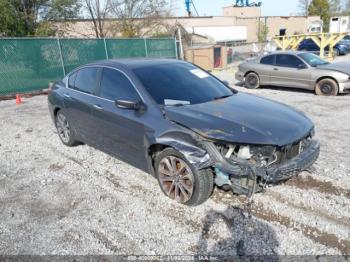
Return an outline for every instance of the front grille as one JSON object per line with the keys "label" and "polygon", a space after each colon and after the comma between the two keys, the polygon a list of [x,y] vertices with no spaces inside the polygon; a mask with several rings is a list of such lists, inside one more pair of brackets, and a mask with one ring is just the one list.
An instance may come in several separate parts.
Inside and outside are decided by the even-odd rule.
{"label": "front grille", "polygon": [[294,143],[277,149],[276,153],[277,157],[277,161],[276,162],[277,164],[281,164],[297,156],[309,146],[310,142],[310,140],[308,139],[304,139]]}

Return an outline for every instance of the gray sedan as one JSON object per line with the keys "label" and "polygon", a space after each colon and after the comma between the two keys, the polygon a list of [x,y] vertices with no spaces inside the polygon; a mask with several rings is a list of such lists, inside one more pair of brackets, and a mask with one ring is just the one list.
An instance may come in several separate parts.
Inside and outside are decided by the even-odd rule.
{"label": "gray sedan", "polygon": [[347,93],[350,89],[350,62],[346,62],[330,63],[311,53],[306,52],[289,51],[285,52],[276,52],[244,62],[239,65],[239,69],[235,76],[237,80],[245,83],[245,87],[253,89],[265,85],[291,87],[306,89],[315,91],[317,95],[336,95],[339,93]]}

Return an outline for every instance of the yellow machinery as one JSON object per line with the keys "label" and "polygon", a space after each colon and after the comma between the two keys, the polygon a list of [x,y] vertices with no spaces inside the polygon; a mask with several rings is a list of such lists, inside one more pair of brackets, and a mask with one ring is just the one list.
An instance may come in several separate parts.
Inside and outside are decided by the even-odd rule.
{"label": "yellow machinery", "polygon": [[289,35],[274,37],[273,40],[280,49],[285,50],[291,49],[295,50],[303,40],[307,38],[311,38],[317,45],[320,49],[320,57],[324,58],[325,54],[325,49],[329,44],[329,51],[328,56],[330,59],[333,58],[333,49],[335,45],[345,37],[349,33],[313,33],[311,34],[307,34]]}

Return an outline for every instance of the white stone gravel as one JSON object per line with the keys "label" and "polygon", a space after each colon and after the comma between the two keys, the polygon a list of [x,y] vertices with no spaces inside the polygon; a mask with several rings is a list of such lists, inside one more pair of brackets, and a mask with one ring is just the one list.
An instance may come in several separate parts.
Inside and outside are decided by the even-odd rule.
{"label": "white stone gravel", "polygon": [[[45,96],[26,98],[23,105],[16,106],[14,100],[0,101],[0,254],[162,254],[166,255],[205,254],[235,255],[239,253],[250,254],[310,255],[321,254],[350,254],[349,234],[350,230],[349,198],[350,186],[350,163],[349,159],[350,135],[350,95],[329,98],[319,97],[310,92],[292,91],[288,89],[265,88],[248,92],[273,99],[294,106],[309,115],[316,124],[317,136],[322,146],[321,155],[312,174],[304,173],[291,184],[283,184],[269,188],[266,193],[256,195],[252,219],[246,218],[231,206],[240,204],[236,196],[216,190],[211,198],[199,207],[191,208],[169,201],[161,192],[157,182],[153,177],[95,149],[84,145],[72,148],[65,147],[60,142],[49,115]],[[324,193],[317,185],[303,188],[303,180],[309,176],[325,187],[329,182],[333,187]],[[220,77],[234,83],[232,71],[215,73]],[[339,190],[345,194],[341,195],[331,190]],[[243,242],[243,249],[237,244]],[[244,92],[248,90],[236,87]],[[279,193],[284,198],[278,199]]]}

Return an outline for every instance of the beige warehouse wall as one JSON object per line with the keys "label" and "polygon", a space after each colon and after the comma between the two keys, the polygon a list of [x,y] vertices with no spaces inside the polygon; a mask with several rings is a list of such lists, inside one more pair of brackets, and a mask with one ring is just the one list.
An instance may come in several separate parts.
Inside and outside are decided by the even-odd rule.
{"label": "beige warehouse wall", "polygon": [[176,22],[180,23],[183,27],[193,27],[214,26],[231,26],[235,25],[235,17],[214,16],[210,16],[212,17],[195,17],[189,18],[185,17],[181,17],[173,19],[172,18],[166,19],[170,24],[175,24]]}
{"label": "beige warehouse wall", "polygon": [[[171,26],[175,26],[175,24],[179,23],[185,28],[191,27],[220,26],[233,26],[235,23],[235,17],[222,17],[224,16],[216,17],[210,17],[179,17],[169,18],[163,19],[163,23]],[[87,20],[80,20],[82,21],[68,22],[61,23],[59,22],[55,23],[55,24],[63,34],[63,36],[68,37],[94,37],[95,34],[92,22]],[[104,27],[106,31],[108,37],[113,36],[118,36],[118,32],[115,31],[117,20],[107,20]],[[148,31],[147,29],[144,31]]]}
{"label": "beige warehouse wall", "polygon": [[268,29],[268,33],[267,38],[270,39],[280,34],[280,29],[286,29],[286,34],[304,33],[303,34],[307,33],[309,25],[312,21],[316,21],[321,18],[316,16],[314,17],[260,17],[240,18],[236,17],[236,25],[247,26],[248,35],[247,36],[247,42],[257,42],[258,38],[257,36],[259,28],[259,22],[260,20],[260,25],[267,24]]}
{"label": "beige warehouse wall", "polygon": [[269,37],[272,37],[280,34],[279,30],[283,28],[287,29],[285,34],[288,34],[307,33],[308,29],[309,26],[311,21],[319,20],[319,17],[269,17],[267,21],[267,25],[269,28]]}
{"label": "beige warehouse wall", "polygon": [[[268,37],[269,39],[279,34],[280,29],[284,28],[287,30],[287,34],[302,33],[307,33],[308,27],[312,21],[316,21],[320,19],[320,17],[265,17],[253,17],[244,17],[222,16],[211,16],[207,17],[181,17],[167,18],[163,19],[163,23],[174,27],[176,23],[180,23],[184,28],[193,27],[218,26],[247,26],[247,42],[257,42],[258,40],[257,34],[259,29],[259,20],[262,25],[266,22],[269,29]],[[57,26],[63,34],[64,37],[95,37],[92,21],[77,21],[75,22],[56,23]],[[105,28],[107,33],[106,37],[121,36],[116,29],[117,20],[107,20],[105,23]]]}

